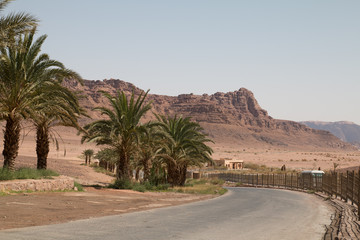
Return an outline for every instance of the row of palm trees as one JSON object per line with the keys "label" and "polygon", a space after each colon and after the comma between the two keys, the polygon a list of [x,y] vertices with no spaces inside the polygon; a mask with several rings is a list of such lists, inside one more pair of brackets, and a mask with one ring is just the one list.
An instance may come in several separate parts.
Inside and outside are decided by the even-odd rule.
{"label": "row of palm trees", "polygon": [[[46,34],[34,40],[38,20],[29,14],[19,13],[0,17],[0,120],[6,121],[4,133],[4,167],[13,171],[18,153],[23,119],[32,122],[36,130],[37,169],[47,168],[47,158],[49,151],[49,143],[53,127],[60,125],[74,127],[83,133],[82,142],[87,141],[106,146],[103,153],[110,154],[112,159],[116,159],[117,171],[116,175],[118,180],[130,180],[134,169],[144,171],[144,180],[148,181],[151,175],[159,176],[165,173],[167,182],[173,185],[183,185],[185,181],[187,168],[192,165],[198,165],[211,160],[212,149],[205,144],[210,141],[203,132],[198,123],[192,122],[189,118],[157,116],[157,121],[142,124],[141,119],[151,108],[151,103],[145,103],[148,92],[141,93],[136,100],[133,93],[128,100],[124,92],[119,92],[115,97],[106,92],[102,93],[109,101],[110,108],[102,107],[96,108],[105,118],[91,123],[82,128],[78,125],[78,119],[83,116],[87,116],[85,110],[80,107],[77,95],[62,85],[64,79],[71,79],[82,83],[81,77],[75,72],[66,68],[61,62],[51,59],[47,54],[41,53],[41,48],[46,38]],[[0,14],[4,7],[12,0],[0,0]]]}
{"label": "row of palm trees", "polygon": [[[38,20],[29,14],[21,13],[0,17],[0,119],[6,122],[4,133],[4,147],[3,151],[4,161],[4,168],[13,170],[18,153],[21,129],[22,128],[21,121],[26,120],[31,121],[35,127],[36,131],[37,168],[42,169],[47,167],[47,158],[49,151],[49,139],[52,134],[52,127],[59,125],[71,126],[79,128],[77,120],[81,115],[85,115],[85,111],[80,106],[76,94],[62,86],[62,81],[69,78],[81,82],[81,77],[75,72],[66,68],[61,62],[52,59],[46,54],[40,53],[42,45],[46,39],[46,35],[41,36],[35,40],[34,37]],[[2,0],[0,3],[0,13],[4,8],[11,0]]]}
{"label": "row of palm trees", "polygon": [[114,97],[104,91],[103,94],[109,101],[111,108],[101,107],[94,108],[107,118],[92,122],[84,127],[85,133],[82,138],[82,141],[94,142],[99,145],[108,146],[100,152],[100,157],[108,161],[115,161],[117,168],[116,176],[118,180],[125,180],[130,181],[132,177],[132,171],[142,169],[144,173],[144,181],[149,181],[152,172],[157,177],[166,169],[166,182],[172,185],[184,185],[186,178],[187,167],[196,165],[200,166],[206,162],[211,162],[211,155],[213,151],[206,143],[211,142],[202,131],[203,131],[199,124],[190,120],[190,118],[174,117],[168,117],[156,115],[157,121],[153,121],[142,124],[141,119],[151,108],[151,103],[144,103],[148,92],[142,93],[135,99],[134,92],[128,100],[124,92],[120,92]]}

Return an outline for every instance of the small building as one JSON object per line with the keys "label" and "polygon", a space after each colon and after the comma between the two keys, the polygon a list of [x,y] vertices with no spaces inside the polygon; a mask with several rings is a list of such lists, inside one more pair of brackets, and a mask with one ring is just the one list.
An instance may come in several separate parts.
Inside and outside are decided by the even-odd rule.
{"label": "small building", "polygon": [[228,170],[238,170],[243,169],[244,165],[244,161],[242,160],[226,158],[222,158],[219,160],[214,160],[216,166],[223,166],[227,167]]}

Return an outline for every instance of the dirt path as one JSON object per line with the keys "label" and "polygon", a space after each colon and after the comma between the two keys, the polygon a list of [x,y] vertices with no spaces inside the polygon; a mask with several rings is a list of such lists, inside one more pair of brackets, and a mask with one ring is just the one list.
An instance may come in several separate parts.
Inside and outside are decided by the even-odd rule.
{"label": "dirt path", "polygon": [[124,213],[182,204],[207,199],[214,197],[213,195],[200,195],[173,193],[160,193],[150,192],[142,193],[125,190],[85,188],[86,192],[58,192],[19,194],[9,195],[0,197],[0,230],[6,229],[53,224],[67,222],[80,219],[120,214]]}
{"label": "dirt path", "polygon": [[[211,195],[199,195],[171,193],[161,193],[149,192],[143,193],[126,190],[102,189],[96,189],[91,187],[87,187],[84,192],[44,192],[15,194],[4,196],[0,196],[0,230],[5,229],[61,223],[76,220],[102,216],[113,215],[162,207],[177,205],[210,198],[215,197]],[[73,177],[79,183],[85,185],[105,185],[112,182],[114,178],[104,174],[95,172],[91,167],[82,165],[82,159],[58,159],[50,158],[48,161],[48,168],[54,170],[62,175]],[[16,162],[16,167],[27,167],[36,168],[36,157],[28,156],[19,156]],[[0,160],[0,165],[3,165],[2,160]]]}
{"label": "dirt path", "polygon": [[[75,179],[79,183],[83,185],[106,185],[114,180],[114,178],[110,176],[100,173],[95,172],[91,167],[83,165],[81,164],[83,163],[81,159],[76,160],[72,159],[62,159],[48,158],[48,169],[52,169],[62,175],[69,176]],[[24,167],[36,168],[36,157],[26,156],[19,156],[15,164],[15,168]],[[3,161],[0,159],[0,165],[3,166]]]}

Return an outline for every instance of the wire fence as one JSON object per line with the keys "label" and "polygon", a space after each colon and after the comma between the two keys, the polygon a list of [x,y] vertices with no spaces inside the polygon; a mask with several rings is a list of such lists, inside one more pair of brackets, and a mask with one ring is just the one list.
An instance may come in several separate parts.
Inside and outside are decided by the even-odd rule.
{"label": "wire fence", "polygon": [[357,172],[353,171],[344,173],[327,173],[323,175],[301,174],[292,174],[287,173],[281,174],[252,174],[230,173],[208,173],[208,177],[213,178],[218,178],[223,180],[251,186],[275,188],[281,188],[293,190],[300,190],[307,191],[322,192],[330,196],[334,196],[352,204],[352,205],[356,204],[358,211],[358,217],[360,221],[360,170]]}

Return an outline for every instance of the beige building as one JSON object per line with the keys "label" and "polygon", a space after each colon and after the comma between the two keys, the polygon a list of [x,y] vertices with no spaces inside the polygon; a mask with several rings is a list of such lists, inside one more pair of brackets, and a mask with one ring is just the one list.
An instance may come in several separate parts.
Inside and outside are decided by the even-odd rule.
{"label": "beige building", "polygon": [[223,166],[227,167],[228,170],[236,170],[243,169],[244,165],[244,161],[242,160],[234,159],[222,158],[219,160],[214,160],[216,166]]}

